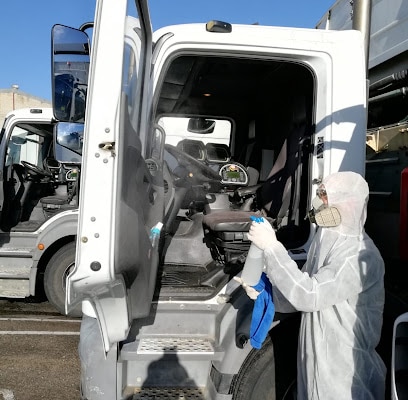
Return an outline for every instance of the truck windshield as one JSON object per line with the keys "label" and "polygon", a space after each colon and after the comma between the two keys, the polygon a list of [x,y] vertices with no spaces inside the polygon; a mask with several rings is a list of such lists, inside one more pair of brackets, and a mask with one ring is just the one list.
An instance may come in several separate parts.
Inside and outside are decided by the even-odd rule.
{"label": "truck windshield", "polygon": [[187,139],[201,141],[203,144],[212,143],[222,144],[230,146],[232,125],[229,120],[211,119],[211,129],[205,130],[204,128],[202,134],[198,131],[193,132],[189,131],[189,125],[191,125],[191,118],[175,117],[161,117],[158,123],[166,131],[166,143],[176,146],[180,142]]}

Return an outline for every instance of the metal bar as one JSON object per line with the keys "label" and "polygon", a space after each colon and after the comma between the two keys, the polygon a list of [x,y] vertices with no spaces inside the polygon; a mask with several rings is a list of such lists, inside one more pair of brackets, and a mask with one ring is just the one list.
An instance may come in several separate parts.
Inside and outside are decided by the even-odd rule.
{"label": "metal bar", "polygon": [[370,42],[371,18],[372,4],[372,0],[353,0],[353,17],[352,28],[361,32],[362,32],[364,40],[365,55],[367,76],[368,77],[369,52]]}

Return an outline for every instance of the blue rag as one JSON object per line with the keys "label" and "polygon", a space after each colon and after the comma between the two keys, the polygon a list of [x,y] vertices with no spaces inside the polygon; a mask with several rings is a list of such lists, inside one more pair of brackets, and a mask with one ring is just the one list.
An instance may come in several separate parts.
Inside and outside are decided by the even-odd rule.
{"label": "blue rag", "polygon": [[254,305],[250,329],[250,342],[252,346],[257,349],[260,349],[267,335],[273,320],[275,311],[272,295],[272,286],[268,278],[265,273],[262,273],[260,280],[257,285],[252,287],[260,293],[254,303]]}

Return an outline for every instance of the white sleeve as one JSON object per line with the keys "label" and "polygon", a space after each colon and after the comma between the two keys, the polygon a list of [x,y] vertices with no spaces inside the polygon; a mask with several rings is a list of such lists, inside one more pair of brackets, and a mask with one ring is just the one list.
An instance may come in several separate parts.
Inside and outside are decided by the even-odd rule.
{"label": "white sleeve", "polygon": [[[347,242],[342,246],[332,249],[331,253],[324,265],[320,266],[315,274],[311,276],[306,272],[299,270],[297,264],[291,259],[283,245],[278,241],[264,251],[266,268],[266,272],[273,286],[277,287],[281,293],[296,310],[308,312],[317,311],[345,300],[361,292],[365,281],[369,280],[375,282],[381,272],[381,266],[382,260],[378,258],[377,252],[362,248],[358,249],[354,246],[347,246]],[[370,274],[366,273],[370,267]]]}

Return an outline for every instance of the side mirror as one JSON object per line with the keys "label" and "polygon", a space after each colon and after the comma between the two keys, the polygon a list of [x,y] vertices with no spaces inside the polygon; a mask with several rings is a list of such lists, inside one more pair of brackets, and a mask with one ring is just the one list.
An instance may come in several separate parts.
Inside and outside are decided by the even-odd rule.
{"label": "side mirror", "polygon": [[53,158],[47,158],[43,161],[45,162],[49,170],[57,169],[59,170],[61,166],[60,162],[57,160]]}
{"label": "side mirror", "polygon": [[187,129],[189,132],[201,134],[209,134],[213,132],[215,127],[216,121],[203,118],[190,118],[188,122],[188,126]]}
{"label": "side mirror", "polygon": [[52,97],[54,116],[57,120],[67,122],[84,122],[90,59],[90,43],[88,35],[84,32],[76,29],[61,25],[54,25],[52,29]]}
{"label": "side mirror", "polygon": [[[62,163],[67,162],[78,161],[78,158],[70,153],[74,152],[78,155],[82,155],[84,124],[82,123],[76,123],[60,122],[55,125],[55,133],[56,143],[66,149],[70,150],[69,152],[63,151],[56,146],[56,153],[58,153],[55,158]],[[77,159],[73,160],[73,157]]]}

